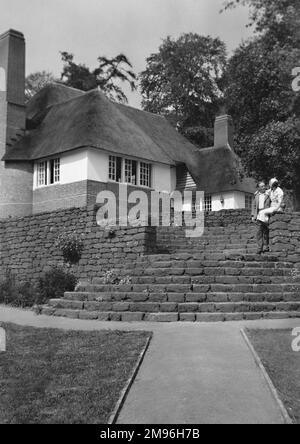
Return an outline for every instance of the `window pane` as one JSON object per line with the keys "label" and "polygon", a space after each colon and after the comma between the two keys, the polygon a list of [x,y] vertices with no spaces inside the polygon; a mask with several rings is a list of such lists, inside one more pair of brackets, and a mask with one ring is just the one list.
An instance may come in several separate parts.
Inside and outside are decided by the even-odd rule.
{"label": "window pane", "polygon": [[146,163],[141,162],[140,167],[140,185],[143,186],[147,187],[151,187],[151,165]]}
{"label": "window pane", "polygon": [[132,160],[126,159],[125,160],[125,183],[136,185],[137,183],[136,176],[137,178],[137,162]]}
{"label": "window pane", "polygon": [[39,164],[38,162],[37,175],[37,185],[39,186],[43,186],[47,184],[47,162],[40,162]]}
{"label": "window pane", "polygon": [[52,159],[50,162],[50,184],[58,183],[60,180],[60,159],[58,158],[56,159]]}
{"label": "window pane", "polygon": [[122,181],[122,158],[114,156],[109,156],[109,180],[120,182]]}
{"label": "window pane", "polygon": [[109,180],[117,181],[116,180],[116,157],[114,156],[109,156]]}
{"label": "window pane", "polygon": [[245,194],[245,208],[249,210],[249,209],[251,210],[252,209],[253,197],[251,194]]}
{"label": "window pane", "polygon": [[60,160],[59,158],[54,160],[54,183],[56,183],[60,181]]}
{"label": "window pane", "polygon": [[206,195],[205,197],[204,204],[206,213],[207,212],[211,212],[212,210],[212,196],[208,195]]}

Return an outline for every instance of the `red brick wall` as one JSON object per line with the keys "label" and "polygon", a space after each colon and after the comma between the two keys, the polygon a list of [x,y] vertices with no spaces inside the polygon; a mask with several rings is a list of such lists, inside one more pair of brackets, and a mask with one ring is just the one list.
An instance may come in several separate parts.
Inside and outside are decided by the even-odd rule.
{"label": "red brick wall", "polygon": [[27,163],[9,163],[5,164],[1,160],[6,151],[9,147],[10,138],[15,136],[17,131],[25,128],[25,110],[24,103],[25,81],[25,42],[22,34],[12,31],[0,36],[0,67],[4,68],[6,74],[7,86],[6,91],[0,92],[0,217],[28,215],[32,212],[32,166]]}

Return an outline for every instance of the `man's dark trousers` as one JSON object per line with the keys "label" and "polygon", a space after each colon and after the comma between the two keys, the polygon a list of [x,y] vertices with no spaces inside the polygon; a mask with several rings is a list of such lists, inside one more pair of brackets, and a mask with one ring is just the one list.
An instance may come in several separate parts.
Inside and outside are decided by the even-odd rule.
{"label": "man's dark trousers", "polygon": [[261,252],[265,249],[269,249],[269,228],[268,224],[266,224],[260,221],[257,221],[258,228],[257,237],[257,241],[259,249]]}

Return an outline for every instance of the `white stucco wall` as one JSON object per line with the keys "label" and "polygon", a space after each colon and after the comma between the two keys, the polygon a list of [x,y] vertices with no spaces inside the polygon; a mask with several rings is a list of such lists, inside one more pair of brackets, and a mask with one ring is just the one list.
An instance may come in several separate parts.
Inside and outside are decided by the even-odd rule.
{"label": "white stucco wall", "polygon": [[[88,157],[86,149],[85,151],[78,151],[65,154],[60,157],[60,184],[68,184],[81,181],[87,180],[88,166]],[[36,162],[34,167],[33,184],[33,189],[37,189],[37,168],[38,162]]]}
{"label": "white stucco wall", "polygon": [[[221,193],[212,195],[212,211],[219,211],[229,209],[244,209],[245,207],[245,194],[241,192],[224,192],[226,193]],[[224,200],[224,204],[221,203],[221,196],[222,196]]]}
{"label": "white stucco wall", "polygon": [[168,165],[158,164],[153,164],[152,169],[152,187],[157,191],[165,192],[170,193],[175,190],[176,186],[176,169],[172,168]]}
{"label": "white stucco wall", "polygon": [[[66,153],[60,157],[60,184],[70,184],[76,182],[87,180],[106,183],[108,182],[109,164],[109,153],[103,151],[91,149]],[[176,168],[168,165],[160,164],[152,164],[152,187],[157,191],[166,192],[170,193],[176,189]],[[36,188],[37,178],[37,165],[36,163],[34,174],[34,189]]]}
{"label": "white stucco wall", "polygon": [[60,184],[66,184],[87,180],[88,174],[88,151],[77,151],[71,153],[65,154],[61,159],[61,175]]}
{"label": "white stucco wall", "polygon": [[102,152],[98,150],[89,150],[87,154],[87,176],[88,180],[96,181],[105,183],[108,181],[109,163],[109,154]]}

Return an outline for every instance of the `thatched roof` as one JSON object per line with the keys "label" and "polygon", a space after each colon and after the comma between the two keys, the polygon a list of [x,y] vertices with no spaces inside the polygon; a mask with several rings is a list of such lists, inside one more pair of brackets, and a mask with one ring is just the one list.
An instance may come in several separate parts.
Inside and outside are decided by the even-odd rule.
{"label": "thatched roof", "polygon": [[96,90],[87,93],[56,84],[47,86],[30,101],[27,107],[27,134],[12,147],[8,147],[3,160],[8,161],[31,161],[65,153],[82,148],[93,148],[106,151],[123,156],[129,156],[139,158],[151,162],[157,162],[172,165],[185,164],[196,182],[199,189],[209,192],[244,189],[249,190],[249,183],[241,184],[238,178],[236,167],[237,157],[228,146],[221,149],[210,148],[203,150],[199,150],[173,128],[165,118],[129,107],[111,102],[100,91]]}
{"label": "thatched roof", "polygon": [[196,165],[190,166],[186,165],[190,171],[197,186],[197,188],[211,194],[220,192],[233,191],[254,192],[256,188],[256,184],[254,180],[246,177],[242,178],[243,174],[243,171],[240,159],[229,145],[217,148],[213,147],[207,148],[200,150]]}

